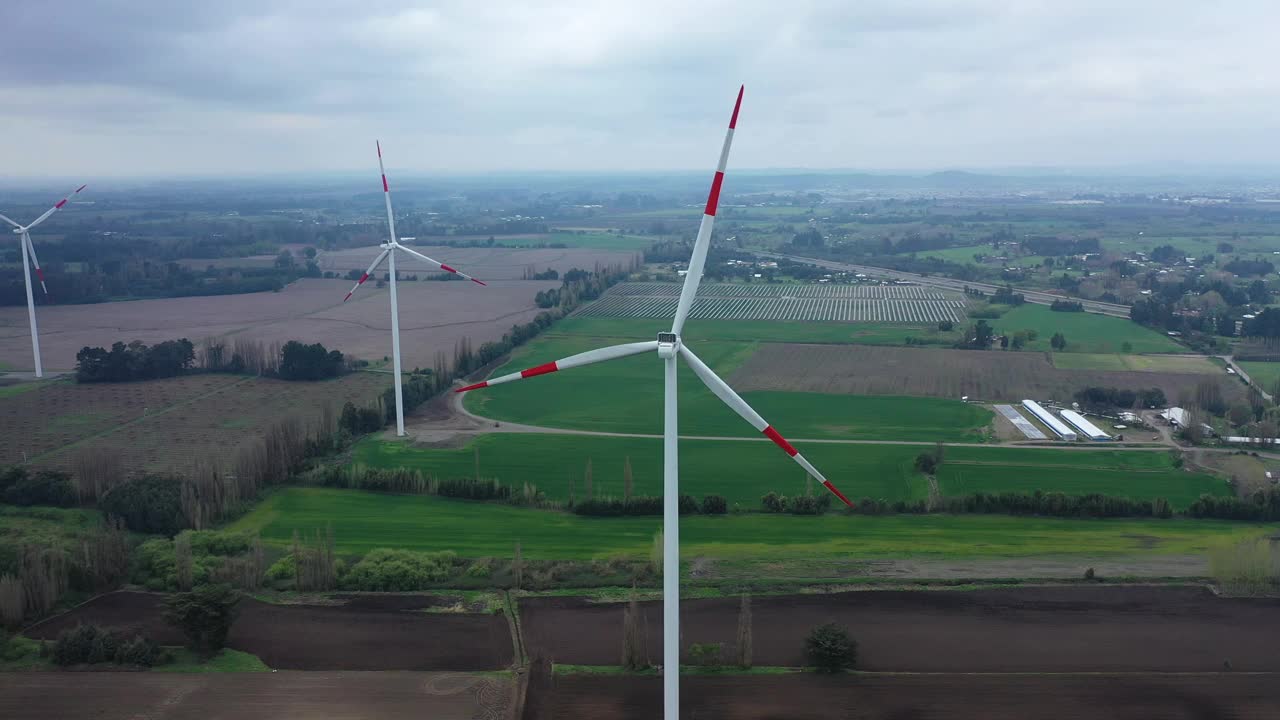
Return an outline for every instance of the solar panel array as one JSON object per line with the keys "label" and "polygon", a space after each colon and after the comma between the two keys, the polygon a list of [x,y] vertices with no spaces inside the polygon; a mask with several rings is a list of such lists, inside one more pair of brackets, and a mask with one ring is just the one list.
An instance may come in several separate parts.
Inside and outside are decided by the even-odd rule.
{"label": "solar panel array", "polygon": [[[736,284],[710,283],[701,285],[691,311],[691,317],[701,319],[768,320],[802,320],[848,322],[915,323],[960,322],[964,320],[964,300],[949,298],[941,292],[920,286],[841,285]],[[581,316],[644,318],[670,317],[674,315],[681,286],[677,283],[625,283],[614,287],[600,299],[579,311]]]}

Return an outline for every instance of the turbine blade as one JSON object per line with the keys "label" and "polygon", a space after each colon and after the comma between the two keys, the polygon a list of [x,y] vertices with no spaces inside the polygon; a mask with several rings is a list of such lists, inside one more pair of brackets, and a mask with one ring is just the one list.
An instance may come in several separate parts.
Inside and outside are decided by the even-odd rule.
{"label": "turbine blade", "polygon": [[0,219],[16,228],[21,229],[21,225],[4,215],[0,213]]}
{"label": "turbine blade", "polygon": [[370,276],[374,271],[391,252],[391,248],[387,248],[382,251],[357,282],[350,292],[346,296],[343,301],[345,303],[353,294]]}
{"label": "turbine blade", "polygon": [[461,272],[450,266],[441,262],[435,260],[406,246],[397,245],[397,248],[411,255],[438,267],[447,272],[455,274],[461,277],[483,286],[487,284],[471,276]]}
{"label": "turbine blade", "polygon": [[27,225],[25,229],[29,230],[43,222],[50,216],[65,206],[72,198],[80,193],[88,185],[82,185],[65,197],[48,210],[34,221]]}
{"label": "turbine blade", "polygon": [[687,345],[681,344],[679,351],[696,374],[713,393],[740,416],[781,448],[810,475],[821,482],[825,487],[849,507],[853,507],[851,501],[837,488],[731,388],[690,350]]}
{"label": "turbine blade", "polygon": [[520,371],[454,390],[460,393],[572,368],[595,363],[626,357],[656,350],[658,346],[658,341],[650,341],[624,344],[591,350]]}
{"label": "turbine blade", "polygon": [[28,251],[41,286],[46,296],[48,295],[47,287],[45,283],[45,279],[34,249],[34,246],[28,233],[24,232],[22,237],[27,246]]}
{"label": "turbine blade", "polygon": [[739,91],[733,112],[723,144],[716,172],[713,179],[707,202],[696,239],[678,304],[671,332],[679,335],[692,307],[703,272],[718,205],[722,183],[744,91],[744,85]]}

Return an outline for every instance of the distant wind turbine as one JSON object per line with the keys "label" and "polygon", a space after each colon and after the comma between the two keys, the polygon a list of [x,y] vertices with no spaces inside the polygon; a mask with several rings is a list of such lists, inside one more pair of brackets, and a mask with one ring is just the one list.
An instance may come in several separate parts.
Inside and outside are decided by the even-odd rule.
{"label": "distant wind turbine", "polygon": [[397,429],[397,436],[405,436],[401,369],[400,338],[396,279],[395,250],[400,250],[420,259],[445,271],[457,275],[483,286],[485,283],[403,245],[399,244],[396,233],[389,186],[386,176],[379,142],[375,141],[382,181],[389,231],[389,240],[379,246],[383,249],[345,298],[344,302],[350,299],[353,294],[370,276],[384,260],[388,260],[389,289],[392,331],[392,347]]}
{"label": "distant wind turbine", "polygon": [[70,200],[84,189],[87,185],[81,185],[28,225],[23,226],[6,216],[0,214],[0,219],[14,227],[13,232],[21,237],[23,269],[36,378],[43,378],[43,372],[31,278],[31,265],[33,265],[43,291],[48,296],[47,285],[30,237],[29,231],[43,222],[67,204]]}
{"label": "distant wind turbine", "polygon": [[851,502],[802,455],[682,342],[681,332],[691,309],[703,273],[725,170],[743,95],[740,88],[719,159],[670,332],[659,332],[656,340],[617,345],[593,350],[461,388],[454,392],[464,392],[599,362],[656,351],[664,366],[664,464],[663,633],[664,718],[677,720],[679,715],[679,578],[677,376],[677,356],[682,357],[704,384],[725,404],[783,450],[808,473],[850,507]]}

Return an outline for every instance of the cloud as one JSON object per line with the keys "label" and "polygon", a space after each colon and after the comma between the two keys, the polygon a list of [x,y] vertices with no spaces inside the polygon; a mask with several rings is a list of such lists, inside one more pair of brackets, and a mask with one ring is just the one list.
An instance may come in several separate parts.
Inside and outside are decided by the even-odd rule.
{"label": "cloud", "polygon": [[407,2],[399,0],[221,0],[216,3],[64,0],[54,13],[39,3],[11,3],[0,11],[7,42],[0,46],[1,154],[8,175],[251,174],[292,171],[366,170],[372,137],[383,138],[393,167],[429,172],[548,169],[702,169],[713,164],[719,136],[739,81],[748,87],[734,167],[938,167],[1177,161],[1275,163],[1280,153],[1269,141],[1280,122],[1280,82],[1273,73],[1270,31],[1280,16],[1275,3],[1241,0],[1230,7],[1174,2],[999,2],[995,0],[726,2]]}

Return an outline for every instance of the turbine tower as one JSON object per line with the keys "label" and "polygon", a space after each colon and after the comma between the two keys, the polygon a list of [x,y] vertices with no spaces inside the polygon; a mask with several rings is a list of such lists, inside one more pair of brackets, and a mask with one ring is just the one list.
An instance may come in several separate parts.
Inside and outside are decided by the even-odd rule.
{"label": "turbine tower", "polygon": [[663,657],[664,719],[675,720],[679,717],[679,576],[677,374],[677,357],[683,358],[702,382],[725,404],[783,450],[808,473],[851,508],[853,504],[799,452],[684,344],[681,333],[690,312],[703,273],[728,156],[738,117],[744,89],[740,88],[696,239],[671,330],[658,333],[656,340],[623,344],[593,350],[454,390],[465,392],[580,366],[656,351],[664,366],[664,412],[663,435],[664,462],[663,511],[664,520],[663,573]]}
{"label": "turbine tower", "polygon": [[23,270],[34,361],[35,374],[36,378],[43,378],[43,372],[31,278],[31,265],[33,265],[43,291],[48,296],[47,286],[30,237],[29,231],[43,222],[56,212],[61,209],[75,196],[87,186],[81,185],[28,225],[24,226],[1,214],[0,219],[13,227],[13,233],[20,236],[22,249]]}
{"label": "turbine tower", "polygon": [[381,175],[389,232],[389,240],[381,245],[382,251],[344,299],[344,303],[351,298],[352,294],[362,285],[385,259],[388,263],[390,308],[392,329],[392,348],[397,429],[397,436],[405,436],[401,369],[400,337],[396,280],[395,251],[399,250],[437,267],[442,270],[459,276],[483,286],[485,283],[399,243],[396,234],[389,186],[386,176],[379,142],[375,141]]}

